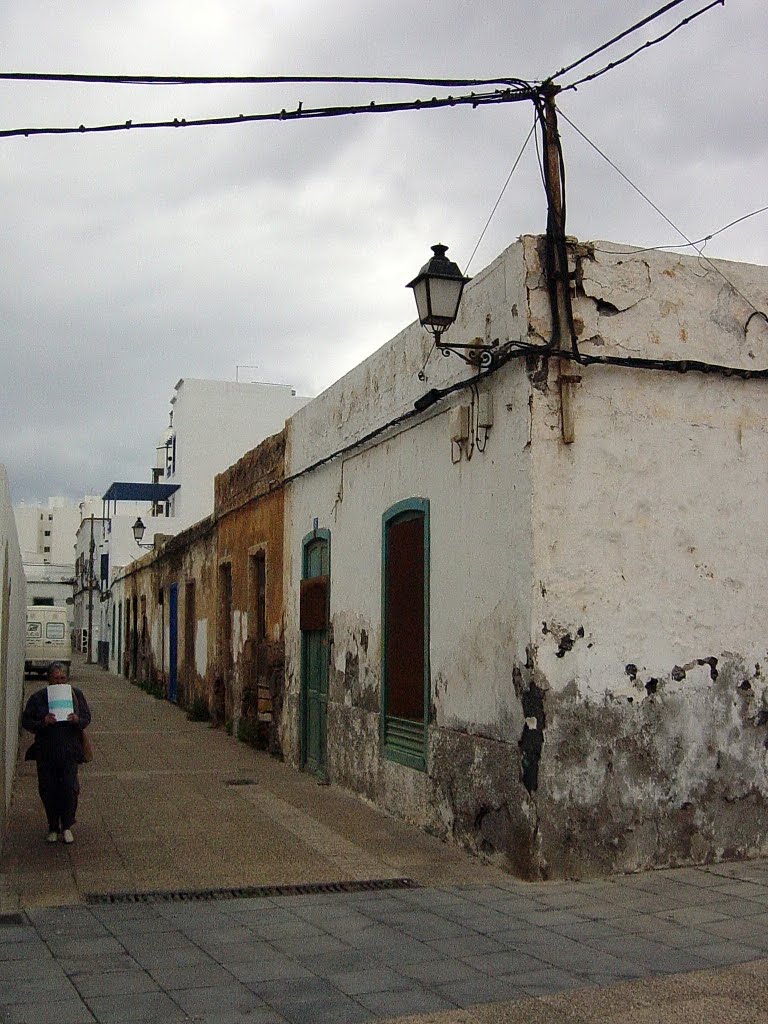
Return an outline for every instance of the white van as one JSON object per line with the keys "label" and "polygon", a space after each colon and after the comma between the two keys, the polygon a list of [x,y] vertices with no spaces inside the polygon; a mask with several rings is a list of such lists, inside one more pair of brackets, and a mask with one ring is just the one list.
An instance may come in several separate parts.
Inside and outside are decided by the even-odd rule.
{"label": "white van", "polygon": [[58,606],[28,606],[26,613],[26,632],[25,673],[47,673],[50,663],[61,662],[69,669],[71,661],[71,641],[68,630],[67,617],[67,608]]}

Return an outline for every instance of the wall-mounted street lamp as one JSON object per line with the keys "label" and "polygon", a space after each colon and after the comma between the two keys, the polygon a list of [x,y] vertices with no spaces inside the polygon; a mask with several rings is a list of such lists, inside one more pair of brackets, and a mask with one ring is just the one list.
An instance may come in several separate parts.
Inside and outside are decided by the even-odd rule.
{"label": "wall-mounted street lamp", "polygon": [[485,368],[492,364],[492,345],[485,344],[479,339],[470,344],[450,344],[442,340],[444,333],[456,320],[464,287],[470,278],[464,276],[457,265],[446,257],[447,245],[437,244],[432,246],[433,256],[421,269],[418,275],[406,286],[413,289],[417,307],[420,323],[432,333],[437,348],[445,357],[453,352],[469,364]]}
{"label": "wall-mounted street lamp", "polygon": [[132,530],[135,541],[139,547],[148,549],[154,547],[154,543],[144,544],[141,543],[145,532],[145,525],[139,516],[133,525]]}

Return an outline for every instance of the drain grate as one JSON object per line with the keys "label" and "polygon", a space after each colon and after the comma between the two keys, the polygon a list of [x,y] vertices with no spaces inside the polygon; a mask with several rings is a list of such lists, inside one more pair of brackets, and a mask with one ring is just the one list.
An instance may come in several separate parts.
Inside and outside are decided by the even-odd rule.
{"label": "drain grate", "polygon": [[229,899],[343,893],[362,893],[417,888],[417,883],[408,877],[359,881],[349,881],[284,885],[270,885],[247,887],[168,891],[110,893],[93,893],[84,895],[87,904],[132,904],[203,902]]}

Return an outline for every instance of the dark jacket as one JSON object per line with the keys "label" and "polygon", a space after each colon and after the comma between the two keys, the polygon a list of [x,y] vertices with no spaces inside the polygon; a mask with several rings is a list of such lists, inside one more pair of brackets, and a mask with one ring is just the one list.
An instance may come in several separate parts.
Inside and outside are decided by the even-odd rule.
{"label": "dark jacket", "polygon": [[79,726],[68,722],[59,722],[53,725],[44,725],[43,720],[48,712],[47,687],[33,693],[26,704],[22,716],[22,726],[28,731],[34,733],[35,739],[32,748],[34,753],[29,759],[50,763],[83,762],[83,755],[81,729],[87,727],[91,720],[91,714],[85,697],[81,690],[74,686],[75,708],[80,720]]}

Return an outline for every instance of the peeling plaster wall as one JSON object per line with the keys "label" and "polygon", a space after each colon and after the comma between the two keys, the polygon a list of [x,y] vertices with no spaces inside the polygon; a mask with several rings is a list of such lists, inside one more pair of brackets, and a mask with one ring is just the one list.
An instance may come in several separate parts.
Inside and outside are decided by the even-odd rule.
{"label": "peeling plaster wall", "polygon": [[[122,600],[124,620],[126,601],[137,600],[139,641],[136,673],[129,667],[129,677],[168,695],[170,667],[170,587],[175,583],[178,588],[177,632],[177,701],[187,707],[199,698],[210,704],[216,671],[215,650],[207,641],[207,622],[215,619],[217,592],[217,562],[216,531],[211,520],[207,519],[172,538],[158,549],[132,565],[112,587],[112,599],[116,604]],[[189,580],[195,582],[195,597],[192,656],[189,664],[186,638],[188,609],[186,585]],[[126,629],[123,620],[122,639],[123,664],[114,670],[124,673],[130,650],[126,645]],[[142,644],[142,598],[146,609],[148,642]]]}
{"label": "peeling plaster wall", "polygon": [[[218,522],[218,560],[230,564],[232,577],[232,626],[233,660],[231,679],[225,680],[225,715],[236,735],[241,727],[248,730],[250,740],[280,755],[279,722],[282,714],[284,662],[283,622],[283,553],[284,497],[281,484],[284,470],[284,436],[282,432],[264,442],[216,479],[215,487]],[[255,581],[252,575],[252,561],[258,554],[264,557],[266,590],[265,601],[266,641],[258,643]]]}
{"label": "peeling plaster wall", "polygon": [[[148,643],[140,643],[135,673],[130,669],[131,677],[168,694],[170,655],[170,586],[178,586],[177,646],[178,666],[178,702],[185,706],[203,701],[217,724],[225,724],[230,731],[279,755],[277,724],[282,708],[283,672],[282,589],[283,494],[282,490],[284,438],[282,433],[270,437],[214,479],[215,514],[172,538],[127,570],[113,588],[113,600],[137,601],[140,632],[142,599],[146,605]],[[255,643],[256,598],[250,560],[258,553],[264,555],[266,571],[266,643]],[[231,619],[223,623],[220,584],[221,566],[230,566],[232,585]],[[227,671],[222,651],[225,635],[232,647],[231,671]],[[194,583],[194,607],[187,608],[187,583]],[[193,616],[190,638],[188,618]],[[127,642],[123,628],[123,651]]]}
{"label": "peeling plaster wall", "polygon": [[[530,660],[544,704],[535,801],[540,870],[543,875],[575,875],[765,853],[768,848],[768,691],[765,683],[768,543],[764,524],[768,493],[765,467],[768,450],[766,383],[697,373],[679,374],[596,366],[577,368],[583,380],[574,389],[575,443],[565,446],[560,439],[558,372],[553,363],[533,391],[533,541],[536,584]],[[659,253],[611,255],[577,247],[574,311],[583,352],[708,361],[751,368],[768,366],[768,325],[755,318],[744,336],[750,307],[716,272],[697,260]],[[725,274],[760,308],[768,308],[768,270],[722,263]],[[531,287],[539,286],[535,240],[525,240]],[[531,298],[533,330],[545,335],[540,293]]]}
{"label": "peeling plaster wall", "polygon": [[[283,747],[294,762],[301,759],[301,672],[298,603],[302,540],[316,520],[331,536],[331,634],[328,722],[328,771],[332,781],[501,863],[523,877],[576,876],[766,852],[768,702],[763,624],[766,617],[766,383],[724,377],[570,365],[583,379],[573,389],[575,444],[562,443],[557,362],[532,358],[511,363],[482,383],[493,396],[494,422],[486,451],[452,465],[448,429],[451,408],[468,400],[466,392],[456,394],[363,449],[299,476],[286,498],[286,711],[282,724]],[[615,244],[571,245],[575,324],[582,352],[707,361],[749,368],[768,366],[768,326],[756,317],[744,331],[751,308],[720,275],[698,260],[661,253],[623,253]],[[383,759],[379,735],[381,688],[381,513],[407,496],[429,498],[431,542],[431,713],[427,770],[424,774]],[[287,428],[286,474],[293,475],[403,413],[427,388],[448,386],[467,372],[454,358],[427,362],[428,383],[417,382],[430,342],[413,325],[294,416]],[[451,341],[467,342],[476,336],[547,344],[551,335],[550,306],[540,258],[541,239],[526,237],[468,285]],[[768,272],[763,268],[721,263],[724,274],[759,308],[768,308]]]}

